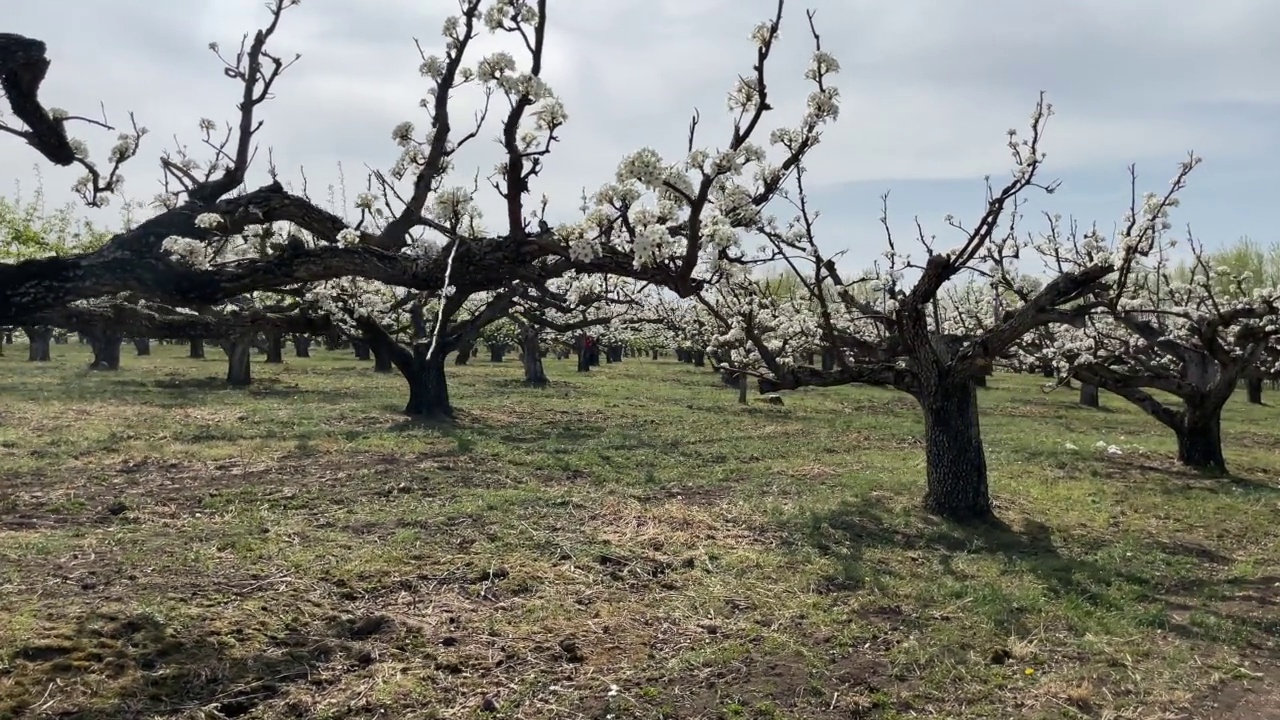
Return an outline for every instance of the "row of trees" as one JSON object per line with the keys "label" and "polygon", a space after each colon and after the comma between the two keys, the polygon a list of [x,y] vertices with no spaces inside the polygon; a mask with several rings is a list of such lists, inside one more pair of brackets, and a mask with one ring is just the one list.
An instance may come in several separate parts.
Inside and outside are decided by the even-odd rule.
{"label": "row of trees", "polygon": [[[738,385],[754,375],[764,390],[861,383],[891,387],[917,398],[926,424],[927,509],[960,522],[992,517],[975,389],[993,366],[1005,364],[1104,387],[1140,406],[1177,433],[1184,463],[1223,470],[1217,430],[1224,397],[1242,376],[1274,371],[1277,284],[1213,265],[1197,245],[1183,276],[1170,266],[1171,212],[1199,158],[1182,161],[1167,191],[1136,198],[1112,234],[1049,214],[1038,233],[1023,228],[1027,198],[1057,187],[1042,179],[1043,137],[1053,109],[1040,98],[1025,135],[1009,131],[1012,171],[1004,185],[988,185],[987,201],[970,224],[947,216],[942,232],[956,239],[946,251],[916,223],[914,258],[884,212],[885,261],[853,277],[817,242],[818,215],[806,197],[804,160],[839,116],[838,61],[824,49],[811,12],[807,103],[790,125],[763,128],[772,106],[768,62],[777,50],[785,6],[751,31],[752,66],[728,93],[733,127],[713,151],[700,136],[696,113],[681,157],[671,161],[646,147],[622,159],[613,178],[584,200],[579,218],[548,215],[549,200],[530,206],[532,188],[570,118],[543,74],[548,18],[547,0],[460,0],[458,14],[446,22],[437,54],[423,53],[426,124],[401,123],[390,133],[401,154],[390,169],[372,172],[353,203],[322,203],[285,187],[271,165],[269,182],[252,190],[246,185],[263,125],[258,112],[292,62],[270,48],[278,27],[298,0],[273,0],[267,22],[231,57],[216,53],[224,74],[242,86],[238,114],[223,134],[211,120],[199,121],[204,158],[178,148],[159,154],[165,190],[150,203],[130,205],[122,228],[94,244],[0,262],[0,326],[74,328],[116,336],[220,338],[234,367],[245,369],[254,338],[339,331],[389,361],[408,383],[407,413],[439,418],[452,416],[444,356],[473,347],[500,327],[540,376],[539,347],[549,333],[572,338],[589,369],[588,329],[629,323],[665,328],[684,359],[713,366]],[[0,34],[0,81],[17,124],[0,125],[53,163],[85,170],[75,189],[93,207],[120,193],[121,168],[138,154],[147,130],[131,122],[103,162],[67,133],[81,118],[43,105],[38,90],[51,64],[43,41]],[[478,185],[449,185],[457,152],[487,129],[497,129],[502,159],[487,180],[498,209],[496,222],[485,217]],[[459,122],[450,106],[461,93],[476,93],[485,108],[472,125]],[[486,31],[510,49],[475,58],[473,44]],[[1165,390],[1181,400],[1173,408],[1148,391]],[[785,280],[761,280],[781,268]]]}

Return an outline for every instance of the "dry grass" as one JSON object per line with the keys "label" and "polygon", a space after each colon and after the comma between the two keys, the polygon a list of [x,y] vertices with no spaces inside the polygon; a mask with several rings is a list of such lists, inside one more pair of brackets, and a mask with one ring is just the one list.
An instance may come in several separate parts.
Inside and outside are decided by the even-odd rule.
{"label": "dry grass", "polygon": [[[1034,380],[998,375],[982,396],[994,491],[1010,530],[980,532],[941,524],[915,511],[923,474],[920,420],[908,401],[887,391],[851,388],[793,393],[784,407],[738,407],[710,373],[668,362],[628,361],[579,377],[568,363],[547,363],[555,385],[544,391],[520,388],[516,363],[450,369],[461,420],[449,428],[403,421],[401,383],[339,354],[255,368],[258,385],[245,392],[220,388],[221,362],[186,360],[168,346],[112,375],[85,373],[80,347],[56,346],[54,364],[31,366],[11,347],[0,367],[0,717],[329,718],[1265,718],[1275,703],[1280,549],[1273,522],[1280,507],[1280,432],[1274,407],[1231,406],[1227,422],[1228,459],[1239,477],[1206,480],[1171,464],[1172,438],[1110,397],[1101,412],[1077,407],[1066,394],[1041,395]],[[1099,439],[1126,448],[1118,458],[1091,450]]]}

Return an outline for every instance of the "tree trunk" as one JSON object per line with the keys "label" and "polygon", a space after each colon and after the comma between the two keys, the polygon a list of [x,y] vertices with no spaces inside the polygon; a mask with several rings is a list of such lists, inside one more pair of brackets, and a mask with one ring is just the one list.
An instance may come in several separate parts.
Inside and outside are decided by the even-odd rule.
{"label": "tree trunk", "polygon": [[252,381],[251,360],[253,345],[251,336],[243,336],[221,342],[221,346],[228,359],[228,368],[226,379],[228,385],[234,387],[245,387],[250,386]]}
{"label": "tree trunk", "polygon": [[427,353],[428,346],[422,343],[416,343],[413,350],[413,361],[406,379],[409,385],[410,393],[409,400],[404,411],[407,415],[429,419],[446,419],[453,417],[453,409],[450,403],[446,378],[444,354],[438,348],[434,357],[428,358]]}
{"label": "tree trunk", "polygon": [[591,364],[590,359],[591,351],[583,339],[579,339],[576,343],[577,367],[577,372],[584,373],[590,371]]}
{"label": "tree trunk", "polygon": [[659,350],[654,348],[651,352],[651,360],[656,361],[660,359]]}
{"label": "tree trunk", "polygon": [[392,358],[388,352],[383,351],[375,344],[365,344],[365,347],[369,349],[374,359],[374,371],[377,373],[391,373],[394,368]]}
{"label": "tree trunk", "polygon": [[1088,407],[1097,408],[1100,406],[1099,399],[1099,391],[1097,386],[1081,382],[1079,390],[1079,404]]}
{"label": "tree trunk", "polygon": [[311,337],[300,334],[294,334],[291,339],[295,350],[295,356],[298,358],[310,358],[309,350],[311,343]]}
{"label": "tree trunk", "polygon": [[705,367],[705,352],[701,350],[693,351],[693,363],[695,367]]}
{"label": "tree trunk", "polygon": [[358,340],[352,340],[351,343],[356,360],[367,361],[372,358],[370,346],[366,342]]}
{"label": "tree trunk", "polygon": [[1178,461],[1184,465],[1198,470],[1215,474],[1226,474],[1227,470],[1223,453],[1221,435],[1221,406],[1217,407],[1189,408],[1183,411],[1181,427],[1175,428],[1178,445]]}
{"label": "tree trunk", "polygon": [[134,344],[137,356],[149,356],[151,353],[150,338],[133,338],[133,344]]}
{"label": "tree trunk", "polygon": [[92,370],[118,371],[120,367],[121,349],[123,338],[120,334],[111,331],[105,330],[94,333],[90,339],[93,355],[93,359],[89,367]]}
{"label": "tree trunk", "polygon": [[815,365],[816,355],[814,352],[806,352],[803,356],[804,364],[811,367]]}
{"label": "tree trunk", "polygon": [[29,343],[28,361],[35,362],[47,362],[51,360],[50,341],[54,333],[53,328],[44,326],[36,327],[22,327],[23,332],[27,335]]}
{"label": "tree trunk", "polygon": [[835,351],[829,348],[822,349],[821,358],[821,369],[825,372],[830,372],[834,370],[836,365],[836,358]]}
{"label": "tree trunk", "polygon": [[1046,365],[1041,368],[1041,373],[1042,377],[1047,378],[1055,378],[1055,368],[1051,365]]}
{"label": "tree trunk", "polygon": [[474,348],[474,342],[466,343],[461,346],[455,355],[454,364],[460,366],[466,365],[472,356],[472,352]]}
{"label": "tree trunk", "polygon": [[205,354],[203,339],[199,338],[191,338],[189,342],[189,359],[205,359]]}
{"label": "tree trunk", "polygon": [[748,388],[749,384],[747,376],[742,373],[737,373],[736,377],[738,393],[738,400],[739,404],[748,404]]}
{"label": "tree trunk", "polygon": [[994,517],[988,486],[987,469],[980,431],[976,388],[971,378],[947,379],[931,390],[921,394],[919,401],[924,412],[927,474],[927,488],[923,503],[925,509],[942,517],[957,522],[986,521]]}
{"label": "tree trunk", "polygon": [[503,362],[507,348],[504,343],[488,343],[487,346],[490,356],[490,362],[499,363]]}
{"label": "tree trunk", "polygon": [[623,361],[625,346],[611,346],[607,348],[608,361],[612,363],[619,363]]}
{"label": "tree trunk", "polygon": [[283,357],[284,341],[283,334],[277,331],[270,331],[265,334],[265,358],[264,362],[270,364],[283,364]]}
{"label": "tree trunk", "polygon": [[522,340],[522,360],[524,372],[524,384],[539,387],[545,387],[549,382],[544,369],[540,347],[540,339],[537,333],[526,331]]}
{"label": "tree trunk", "polygon": [[1262,398],[1263,386],[1263,378],[1248,378],[1245,380],[1246,386],[1247,402],[1251,404],[1261,405],[1263,402]]}

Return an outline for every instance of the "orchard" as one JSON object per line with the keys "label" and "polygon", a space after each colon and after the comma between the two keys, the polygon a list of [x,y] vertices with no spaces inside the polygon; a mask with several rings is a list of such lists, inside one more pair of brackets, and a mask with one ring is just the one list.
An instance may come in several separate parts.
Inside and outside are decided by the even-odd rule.
{"label": "orchard", "polygon": [[[1168,165],[1169,181],[1149,189],[1130,167],[1129,205],[1088,221],[1029,209],[1055,201],[1050,161],[1055,109],[1042,94],[1004,141],[1010,172],[987,180],[982,202],[903,236],[888,195],[881,201],[882,256],[860,270],[831,248],[810,187],[810,160],[843,115],[838,50],[824,43],[819,15],[783,7],[744,34],[743,71],[729,91],[727,137],[672,117],[684,154],[665,158],[644,139],[578,199],[549,197],[538,186],[575,120],[543,72],[557,16],[547,0],[462,0],[436,39],[421,42],[422,118],[386,128],[398,160],[319,201],[289,184],[269,146],[268,106],[301,58],[277,48],[279,29],[309,9],[297,0],[273,0],[239,48],[209,47],[240,96],[230,122],[192,118],[197,149],[161,146],[138,116],[118,127],[58,107],[42,83],[61,71],[56,42],[0,33],[0,141],[24,145],[43,162],[84,171],[73,189],[86,208],[119,207],[114,226],[87,221],[80,206],[52,207],[41,187],[0,201],[0,717],[515,717],[528,718],[1273,717],[1229,714],[1280,705],[1280,546],[1272,527],[1280,507],[1280,427],[1270,395],[1280,378],[1280,245],[1208,243],[1180,226],[1177,211],[1203,160],[1193,153]],[[806,56],[807,101],[789,118],[771,104],[772,60],[787,52]],[[150,154],[162,169],[162,191],[145,202],[124,196],[124,173]],[[496,137],[503,159],[491,170],[458,166],[462,148]],[[479,52],[495,36],[513,50]],[[467,118],[460,97],[484,108]]]}

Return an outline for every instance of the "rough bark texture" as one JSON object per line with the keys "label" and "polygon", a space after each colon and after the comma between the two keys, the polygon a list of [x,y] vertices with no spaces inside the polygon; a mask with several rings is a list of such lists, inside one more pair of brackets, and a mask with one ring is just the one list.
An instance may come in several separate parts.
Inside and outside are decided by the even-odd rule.
{"label": "rough bark texture", "polygon": [[299,358],[310,358],[309,350],[311,343],[311,337],[304,335],[296,334],[292,336],[292,341],[295,351],[295,356]]}
{"label": "rough bark texture", "polygon": [[1178,461],[1184,465],[1202,471],[1215,474],[1226,474],[1227,470],[1221,441],[1221,407],[1189,407],[1184,411],[1180,427],[1175,428],[1178,445]]}
{"label": "rough bark texture", "polygon": [[109,330],[101,330],[93,334],[90,338],[90,342],[93,354],[93,359],[89,367],[92,370],[115,371],[120,369],[121,349],[123,338],[119,333]]}
{"label": "rough bark texture", "polygon": [[222,343],[222,347],[227,356],[228,362],[228,369],[226,377],[227,384],[233,387],[247,387],[252,383],[251,364],[252,337],[242,336]]}
{"label": "rough bark texture", "polygon": [[1100,406],[1099,399],[1099,390],[1097,386],[1092,384],[1081,382],[1079,390],[1079,404],[1088,407],[1097,408]]}
{"label": "rough bark texture", "polygon": [[205,359],[205,354],[204,343],[202,338],[191,338],[189,342],[189,359]]}
{"label": "rough bark texture", "polygon": [[939,383],[934,388],[922,390],[918,398],[925,414],[925,443],[927,474],[927,489],[923,503],[927,511],[957,522],[985,521],[994,517],[988,485],[987,470],[979,423],[976,387],[969,378],[961,378]]}
{"label": "rough bark texture", "polygon": [[536,332],[526,332],[522,340],[522,361],[524,372],[524,381],[526,385],[541,387],[547,385],[549,381],[545,373],[540,345],[540,340]]}
{"label": "rough bark texture", "polygon": [[24,327],[23,332],[27,335],[29,343],[28,361],[35,362],[47,362],[51,360],[50,341],[54,332],[52,328],[46,327]]}
{"label": "rough bark texture", "polygon": [[409,368],[401,368],[409,384],[410,396],[404,412],[411,416],[432,419],[443,419],[452,418],[454,412],[450,402],[446,377],[444,354],[440,352],[429,358],[425,344],[419,343],[414,347],[412,363]]}

